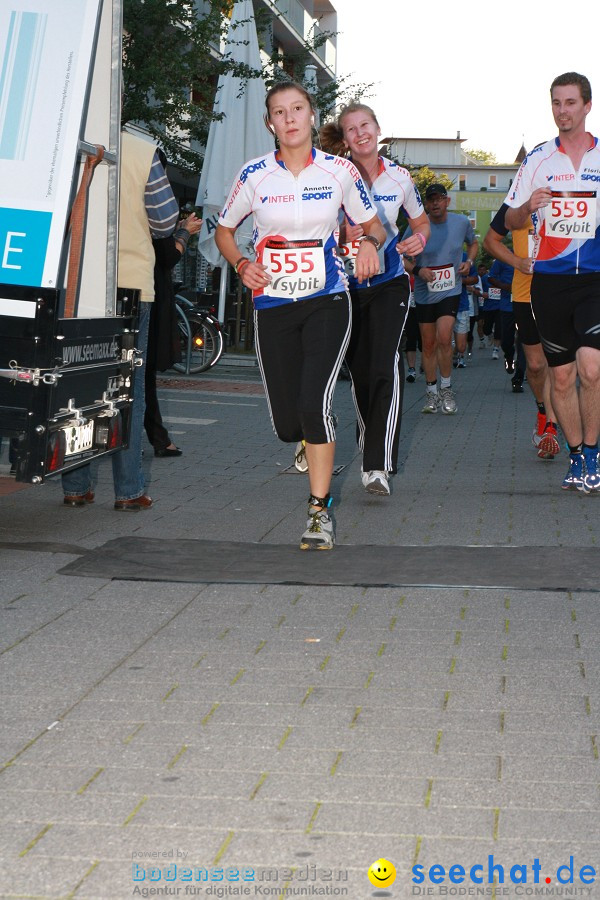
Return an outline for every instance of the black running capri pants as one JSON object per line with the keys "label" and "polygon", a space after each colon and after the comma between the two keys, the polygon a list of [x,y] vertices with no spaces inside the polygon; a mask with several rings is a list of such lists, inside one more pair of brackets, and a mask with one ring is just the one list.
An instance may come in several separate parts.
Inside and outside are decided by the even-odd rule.
{"label": "black running capri pants", "polygon": [[312,444],[323,444],[335,441],[335,430],[331,407],[337,377],[349,342],[351,326],[350,295],[344,291],[255,311],[256,350],[272,422],[276,434],[283,442],[296,442],[303,439]]}

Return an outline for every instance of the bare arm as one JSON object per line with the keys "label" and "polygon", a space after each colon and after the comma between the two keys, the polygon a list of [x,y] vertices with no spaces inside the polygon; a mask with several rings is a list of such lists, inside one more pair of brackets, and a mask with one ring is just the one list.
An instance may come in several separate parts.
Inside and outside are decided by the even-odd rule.
{"label": "bare arm", "polygon": [[[373,243],[363,239],[360,244],[355,261],[355,274],[359,283],[361,283],[374,275],[378,274],[380,268],[379,263],[378,251]],[[381,246],[385,245],[386,237],[386,233],[377,215],[366,222],[360,224],[365,235],[374,237]]]}
{"label": "bare arm", "polygon": [[478,252],[479,246],[476,240],[467,245],[467,259],[460,264],[458,272],[462,276],[469,276],[470,274],[471,266],[474,262]]}
{"label": "bare arm", "polygon": [[[239,260],[245,258],[236,243],[234,236],[235,230],[218,224],[215,235],[215,242],[220,252],[231,266],[235,267]],[[264,265],[250,261],[243,265],[238,274],[244,285],[252,290],[259,290],[265,287],[271,280]]]}
{"label": "bare arm", "polygon": [[520,206],[515,208],[509,207],[505,214],[505,225],[507,229],[511,231],[525,227],[530,215],[536,211],[548,205],[552,198],[552,193],[549,187],[543,187],[535,190],[527,201]]}
{"label": "bare arm", "polygon": [[[412,232],[410,236],[397,244],[396,248],[399,253],[415,256],[422,252],[430,236],[430,224],[426,213],[424,212],[417,217],[408,219],[408,223]],[[417,238],[417,233],[423,236]]]}
{"label": "bare arm", "polygon": [[[495,258],[511,266],[524,274],[531,274],[532,262],[531,258],[524,258],[516,256],[512,250],[503,243],[502,236],[491,227],[487,233],[484,240],[484,248]],[[508,214],[508,210],[505,219],[506,220]]]}

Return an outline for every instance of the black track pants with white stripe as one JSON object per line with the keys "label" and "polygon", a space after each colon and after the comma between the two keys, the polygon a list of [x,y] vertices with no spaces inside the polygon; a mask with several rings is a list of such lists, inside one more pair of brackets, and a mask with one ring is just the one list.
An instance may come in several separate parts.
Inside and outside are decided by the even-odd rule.
{"label": "black track pants with white stripe", "polygon": [[350,334],[350,296],[343,292],[255,311],[256,348],[274,431],[283,442],[296,442],[303,438],[310,443],[321,444],[335,441],[335,433],[331,407],[336,380],[347,348]]}
{"label": "black track pants with white stripe", "polygon": [[408,312],[409,294],[409,277],[404,275],[373,287],[367,287],[352,291],[352,334],[346,358],[352,379],[353,393],[357,417],[357,443],[363,454],[363,471],[379,470],[396,473],[404,383],[404,368],[400,343]]}

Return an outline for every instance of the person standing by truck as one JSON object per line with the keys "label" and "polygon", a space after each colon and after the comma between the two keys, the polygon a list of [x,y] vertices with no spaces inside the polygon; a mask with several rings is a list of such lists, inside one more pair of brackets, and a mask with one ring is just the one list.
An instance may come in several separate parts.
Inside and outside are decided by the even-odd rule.
{"label": "person standing by truck", "polygon": [[[121,136],[118,271],[118,287],[140,290],[139,330],[136,343],[145,361],[151,304],[154,299],[154,270],[155,256],[151,238],[169,237],[174,230],[179,216],[178,205],[157,153],[156,145],[124,131]],[[143,366],[136,370],[130,421],[130,434],[128,448],[112,455],[112,460],[115,498],[114,509],[120,511],[136,511],[151,508],[153,500],[147,495],[142,464],[142,441],[145,398],[144,383],[145,375]],[[65,507],[82,507],[94,501],[97,478],[97,462],[92,462],[63,474],[62,481]]]}

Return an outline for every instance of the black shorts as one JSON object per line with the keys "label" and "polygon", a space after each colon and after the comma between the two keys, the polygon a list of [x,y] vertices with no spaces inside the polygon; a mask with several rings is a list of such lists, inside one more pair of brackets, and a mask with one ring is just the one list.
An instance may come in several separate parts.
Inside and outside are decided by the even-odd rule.
{"label": "black shorts", "polygon": [[513,301],[513,312],[518,334],[522,344],[529,346],[540,343],[540,337],[530,302],[517,302]]}
{"label": "black shorts", "polygon": [[550,368],[575,362],[577,349],[584,346],[600,350],[600,273],[593,273],[577,275],[548,275],[534,272],[531,287],[532,308],[546,357]]}
{"label": "black shorts", "polygon": [[454,295],[443,298],[434,304],[416,303],[417,317],[419,323],[434,323],[440,318],[444,316],[451,316],[456,318],[460,300],[460,295]]}
{"label": "black shorts", "polygon": [[501,334],[501,320],[500,310],[483,310],[483,332],[486,337],[488,337],[493,334],[494,339],[500,340]]}

